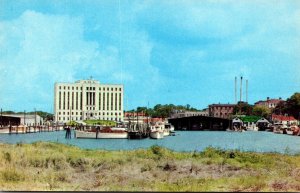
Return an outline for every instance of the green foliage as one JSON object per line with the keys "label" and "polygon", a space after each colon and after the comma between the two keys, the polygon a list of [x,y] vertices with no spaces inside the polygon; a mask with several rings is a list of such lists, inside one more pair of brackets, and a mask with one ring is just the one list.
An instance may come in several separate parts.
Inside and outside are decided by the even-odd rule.
{"label": "green foliage", "polygon": [[89,125],[101,125],[112,126],[116,126],[116,122],[115,121],[103,120],[85,120],[83,121]]}
{"label": "green foliage", "polygon": [[[155,145],[147,149],[120,151],[88,150],[73,146],[50,142],[37,142],[32,144],[24,144],[21,146],[6,144],[0,144],[0,150],[2,153],[0,157],[0,185],[3,190],[89,190],[93,191],[98,190],[115,191],[119,190],[138,191],[273,191],[272,186],[279,179],[287,179],[286,186],[292,187],[287,190],[298,190],[299,182],[300,155],[293,156],[271,153],[262,153],[242,152],[235,150],[228,151],[219,148],[209,147],[200,152],[177,152]],[[12,160],[8,162],[8,157]],[[5,155],[9,152],[9,156]]]}
{"label": "green foliage", "polygon": [[266,118],[270,116],[271,112],[271,111],[268,107],[262,106],[256,106],[254,107],[253,108],[253,114],[257,116],[264,117]]}
{"label": "green foliage", "polygon": [[260,119],[262,118],[259,116],[243,116],[245,117],[240,117],[240,118],[244,123],[247,122],[256,122]]}
{"label": "green foliage", "polygon": [[300,119],[300,93],[296,92],[291,97],[286,100],[286,102],[281,102],[277,105],[273,111],[273,113],[278,114],[289,114],[287,115],[292,116],[297,119]]}
{"label": "green foliage", "polygon": [[11,154],[8,152],[4,152],[4,156],[5,162],[6,160],[9,164],[11,161]]}
{"label": "green foliage", "polygon": [[80,125],[75,121],[70,121],[65,125],[71,126],[75,126]]}
{"label": "green foliage", "polygon": [[[175,110],[183,110],[196,111],[200,111],[195,108],[191,107],[188,103],[186,106],[180,105],[169,104],[161,105],[163,104],[158,104],[153,107],[154,108],[141,107],[137,107],[136,111],[135,112],[143,112],[147,115],[153,117],[160,117],[165,118],[169,117],[172,111]],[[133,112],[135,111],[133,110],[129,111],[127,112]]]}
{"label": "green foliage", "polygon": [[248,104],[249,103],[244,102],[240,102],[234,107],[233,112],[233,114],[249,115],[252,115],[253,106]]}
{"label": "green foliage", "polygon": [[23,181],[25,178],[22,174],[13,168],[7,168],[9,169],[4,169],[6,170],[2,171],[2,179],[5,181],[10,182],[14,182]]}

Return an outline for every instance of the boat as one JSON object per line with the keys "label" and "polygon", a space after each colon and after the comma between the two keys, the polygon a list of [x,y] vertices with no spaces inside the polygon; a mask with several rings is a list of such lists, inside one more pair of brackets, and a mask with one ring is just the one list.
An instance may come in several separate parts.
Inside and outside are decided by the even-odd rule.
{"label": "boat", "polygon": [[163,135],[165,136],[169,136],[170,134],[170,130],[165,128],[164,130],[163,128]]}
{"label": "boat", "polygon": [[138,131],[128,131],[128,139],[144,139],[148,137],[148,134],[144,132]]}
{"label": "boat", "polygon": [[76,138],[84,138],[101,139],[127,139],[128,137],[128,133],[126,129],[127,128],[117,127],[110,127],[106,126],[101,129],[97,131],[95,128],[88,130],[76,130],[75,133]]}
{"label": "boat", "polygon": [[170,131],[170,136],[175,136],[175,134],[176,136],[175,131]]}
{"label": "boat", "polygon": [[155,139],[160,139],[164,138],[164,129],[162,124],[156,123],[158,124],[153,125],[155,126],[150,126],[150,138]]}
{"label": "boat", "polygon": [[151,131],[150,134],[150,138],[155,139],[160,139],[164,138],[164,132],[163,131],[155,130],[156,131]]}
{"label": "boat", "polygon": [[281,123],[275,123],[273,129],[273,133],[279,134],[283,134],[283,124]]}
{"label": "boat", "polygon": [[173,125],[169,123],[165,123],[164,126],[164,136],[174,136],[175,135],[174,126]]}
{"label": "boat", "polygon": [[300,134],[300,128],[299,127],[295,125],[296,126],[291,126],[291,130],[293,131],[292,135],[294,135],[299,136]]}

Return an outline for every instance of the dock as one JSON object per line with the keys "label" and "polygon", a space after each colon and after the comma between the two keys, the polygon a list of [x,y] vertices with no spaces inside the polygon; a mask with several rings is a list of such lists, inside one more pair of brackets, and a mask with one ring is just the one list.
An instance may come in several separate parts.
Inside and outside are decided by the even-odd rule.
{"label": "dock", "polygon": [[31,133],[48,132],[60,131],[64,130],[63,126],[51,126],[47,125],[35,126],[25,126],[22,125],[18,126],[5,126],[0,128],[0,134],[22,134]]}

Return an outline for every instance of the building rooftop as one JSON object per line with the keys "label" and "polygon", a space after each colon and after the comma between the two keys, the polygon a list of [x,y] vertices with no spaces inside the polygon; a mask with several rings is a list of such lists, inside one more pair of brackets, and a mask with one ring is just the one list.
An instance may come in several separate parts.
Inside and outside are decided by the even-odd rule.
{"label": "building rooftop", "polygon": [[296,119],[292,116],[288,116],[280,115],[272,114],[272,120],[288,121],[295,121]]}

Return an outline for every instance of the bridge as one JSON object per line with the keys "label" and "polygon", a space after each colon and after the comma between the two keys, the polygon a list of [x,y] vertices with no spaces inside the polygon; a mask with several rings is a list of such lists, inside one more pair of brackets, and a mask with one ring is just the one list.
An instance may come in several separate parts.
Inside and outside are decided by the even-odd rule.
{"label": "bridge", "polygon": [[168,121],[173,125],[175,130],[179,130],[202,131],[224,131],[229,128],[231,129],[232,125],[232,120],[228,119],[214,117],[206,116],[189,116],[191,117],[173,118],[169,118]]}

